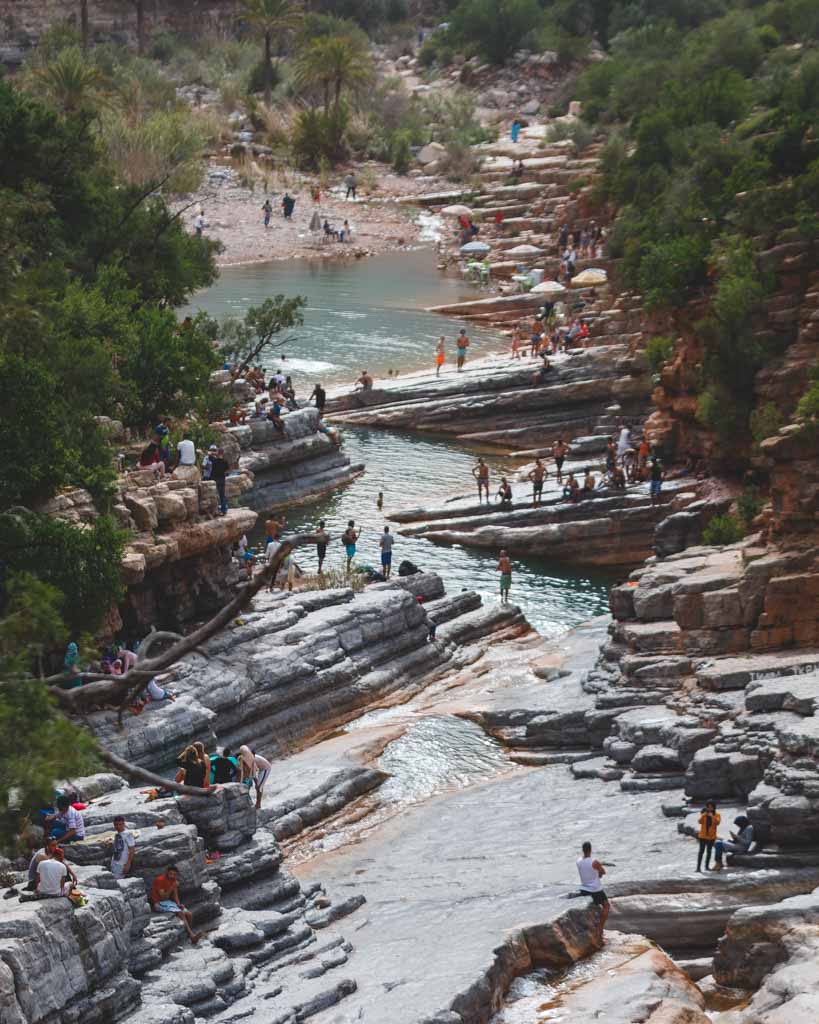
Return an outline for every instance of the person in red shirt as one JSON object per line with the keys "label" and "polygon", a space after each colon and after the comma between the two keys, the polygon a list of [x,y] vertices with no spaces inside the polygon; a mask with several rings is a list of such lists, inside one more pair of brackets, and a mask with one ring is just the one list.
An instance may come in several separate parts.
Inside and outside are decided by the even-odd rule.
{"label": "person in red shirt", "polygon": [[166,869],[164,874],[156,877],[152,883],[149,899],[152,909],[156,912],[173,914],[182,921],[193,945],[201,939],[201,933],[192,931],[192,914],[183,906],[179,895],[177,870],[174,865],[169,865]]}

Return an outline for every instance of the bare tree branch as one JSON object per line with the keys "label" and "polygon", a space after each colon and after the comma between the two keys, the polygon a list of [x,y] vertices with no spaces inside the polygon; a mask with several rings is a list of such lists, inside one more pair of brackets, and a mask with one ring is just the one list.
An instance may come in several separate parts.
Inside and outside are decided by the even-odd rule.
{"label": "bare tree branch", "polygon": [[214,786],[206,790],[202,788],[190,786],[167,779],[148,770],[132,764],[103,748],[99,748],[99,756],[120,774],[127,776],[138,781],[147,783],[154,787],[161,788],[186,796],[210,797],[218,791]]}
{"label": "bare tree branch", "polygon": [[[65,713],[83,713],[100,707],[113,705],[122,706],[157,674],[166,671],[187,655],[193,652],[218,633],[243,611],[257,593],[274,580],[281,564],[296,547],[317,543],[319,538],[312,534],[299,534],[283,540],[281,547],[272,560],[253,579],[240,589],[237,596],[201,627],[174,644],[167,650],[153,658],[141,660],[126,674],[114,677],[83,673],[77,676],[85,685],[65,691],[58,685],[51,685],[49,690]],[[47,682],[59,682],[64,676],[51,677]]]}

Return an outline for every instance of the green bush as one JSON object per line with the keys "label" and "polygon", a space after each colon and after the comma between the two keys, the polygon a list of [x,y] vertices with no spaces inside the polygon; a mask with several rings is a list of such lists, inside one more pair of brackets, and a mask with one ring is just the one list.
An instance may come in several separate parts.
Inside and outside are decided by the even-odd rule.
{"label": "green bush", "polygon": [[450,29],[453,39],[467,46],[476,48],[486,59],[495,64],[504,64],[520,46],[524,36],[543,24],[543,12],[537,0],[461,0],[451,15]]}
{"label": "green bush", "polygon": [[746,532],[738,517],[729,513],[712,518],[704,529],[702,535],[702,544],[712,546],[721,546],[733,544],[742,539]]}
{"label": "green bush", "polygon": [[[246,84],[246,92],[253,94],[257,94],[263,92],[264,88],[264,61],[260,60],[251,68],[248,74]],[[281,71],[277,62],[272,61],[270,65],[271,83],[271,88],[274,89],[281,83],[282,79]]]}
{"label": "green bush", "polygon": [[748,531],[752,527],[752,522],[759,513],[762,507],[763,503],[756,488],[750,487],[745,489],[736,501],[738,515]]}
{"label": "green bush", "polygon": [[409,138],[404,134],[397,136],[393,144],[391,157],[393,170],[397,173],[402,175],[407,174],[411,165],[412,156]]}
{"label": "green bush", "polygon": [[814,381],[799,400],[796,411],[797,415],[814,424],[819,420],[819,375],[814,371]]}
{"label": "green bush", "polygon": [[646,308],[651,310],[663,307],[683,305],[693,290],[706,282],[706,265],[705,260],[708,250],[707,240],[695,235],[688,235],[649,245],[640,262],[639,275],[639,287],[644,296]]}
{"label": "green bush", "polygon": [[753,439],[758,444],[767,438],[775,435],[784,423],[784,417],[778,407],[772,403],[767,403],[751,411],[750,419],[750,428]]}
{"label": "green bush", "polygon": [[300,112],[295,121],[293,130],[292,145],[294,156],[300,167],[316,171],[320,170],[323,160],[331,165],[343,159],[347,153],[345,137],[348,115],[346,107],[342,104],[337,108],[332,108],[326,113],[319,109],[309,108]]}
{"label": "green bush", "polygon": [[674,342],[672,338],[661,336],[655,336],[648,341],[645,351],[647,363],[651,374],[658,374],[662,368],[672,357],[674,350]]}

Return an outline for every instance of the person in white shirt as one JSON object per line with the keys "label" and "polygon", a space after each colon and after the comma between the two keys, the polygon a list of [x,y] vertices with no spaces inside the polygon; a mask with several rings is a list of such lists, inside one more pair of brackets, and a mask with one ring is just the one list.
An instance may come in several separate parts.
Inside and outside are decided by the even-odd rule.
{"label": "person in white shirt", "polygon": [[584,842],[582,848],[582,857],[578,859],[576,863],[581,883],[580,888],[581,892],[590,895],[595,905],[601,907],[601,917],[600,926],[602,932],[610,910],[610,904],[602,885],[601,879],[606,873],[605,869],[598,859],[592,859],[592,847],[590,842]]}
{"label": "person in white shirt", "polygon": [[64,844],[85,839],[84,821],[81,814],[71,804],[67,796],[60,796],[57,801],[57,813],[45,816],[46,823],[57,821],[64,825],[64,832],[56,836],[60,843]]}
{"label": "person in white shirt", "polygon": [[[288,554],[282,564],[287,574],[287,584],[288,590],[292,591],[292,587],[295,574],[295,564],[292,558],[292,554]],[[269,542],[266,549],[266,560],[269,565],[283,544],[275,539]],[[270,580],[269,591],[274,591],[275,576]]]}
{"label": "person in white shirt", "polygon": [[111,872],[118,880],[127,876],[132,864],[135,852],[135,838],[132,832],[126,828],[126,819],[118,814],[113,820],[113,825],[116,833],[113,842],[113,853],[111,863]]}
{"label": "person in white shirt", "polygon": [[177,444],[177,456],[176,467],[183,466],[194,466],[196,462],[196,451],[194,443],[189,433],[185,433],[182,440]]}
{"label": "person in white shirt", "polygon": [[197,237],[202,237],[203,230],[205,226],[205,219],[203,211],[200,211],[195,218],[194,222],[195,232]]}
{"label": "person in white shirt", "polygon": [[39,897],[48,898],[63,896],[69,896],[73,887],[76,883],[76,876],[61,859],[62,851],[57,848],[48,857],[40,861],[37,867],[37,879],[36,892]]}

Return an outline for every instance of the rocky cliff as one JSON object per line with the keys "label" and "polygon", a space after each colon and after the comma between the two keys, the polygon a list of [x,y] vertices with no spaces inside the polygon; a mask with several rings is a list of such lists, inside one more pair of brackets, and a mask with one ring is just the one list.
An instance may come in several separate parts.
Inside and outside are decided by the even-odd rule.
{"label": "rocky cliff", "polygon": [[[93,729],[113,752],[143,766],[172,765],[179,750],[194,739],[233,745],[245,742],[278,757],[315,738],[328,734],[373,704],[402,702],[425,685],[433,672],[455,666],[472,652],[471,645],[505,631],[518,632],[529,628],[516,606],[483,606],[477,594],[445,595],[440,577],[422,574],[368,587],[361,595],[345,589],[259,595],[254,600],[253,609],[207,645],[201,654],[178,666],[171,685],[180,694],[175,703],[154,705],[119,729],[114,712],[100,712],[89,719]],[[431,623],[440,623],[435,642],[428,641]]]}

